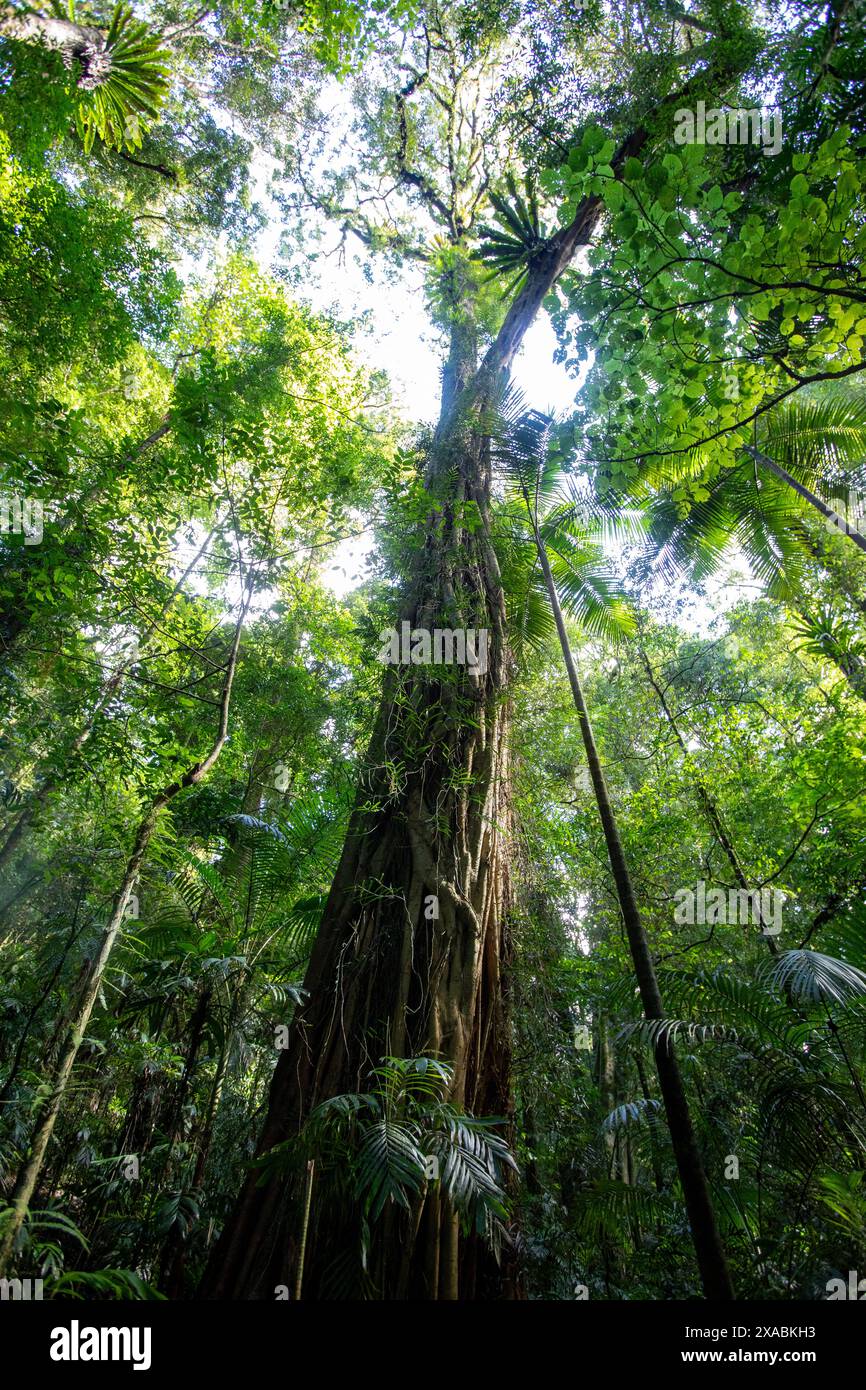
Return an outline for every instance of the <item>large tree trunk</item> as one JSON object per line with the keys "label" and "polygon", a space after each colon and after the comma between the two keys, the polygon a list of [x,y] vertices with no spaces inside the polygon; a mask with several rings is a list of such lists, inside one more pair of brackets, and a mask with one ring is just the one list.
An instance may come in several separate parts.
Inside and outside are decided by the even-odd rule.
{"label": "large tree trunk", "polygon": [[[459,665],[402,665],[387,670],[381,706],[353,816],[305,981],[310,996],[295,1018],[291,1038],[275,1069],[260,1154],[296,1134],[317,1102],[340,1093],[362,1089],[370,1069],[385,1055],[436,1054],[454,1067],[451,1100],[477,1114],[507,1114],[509,1106],[509,1033],[502,970],[508,958],[506,915],[508,895],[508,705],[505,692],[510,664],[499,570],[484,526],[471,533],[463,524],[463,503],[475,502],[486,520],[489,471],[486,442],[472,427],[473,410],[441,429],[429,469],[429,485],[442,499],[442,510],[431,513],[404,618],[414,628],[488,628],[487,671]],[[255,1173],[248,1180],[213,1255],[200,1293],[209,1298],[270,1298],[276,1285],[294,1286],[295,1241],[301,1225],[300,1194],[279,1177],[258,1188]],[[418,1218],[393,1231],[380,1264],[379,1297],[453,1298],[475,1296],[484,1280],[485,1256],[458,1232],[455,1214],[434,1193]],[[324,1241],[323,1220],[314,1203],[307,1241],[304,1274],[304,1297],[323,1296],[323,1272],[338,1250]],[[448,361],[443,417],[471,375],[473,346],[462,331]]]}

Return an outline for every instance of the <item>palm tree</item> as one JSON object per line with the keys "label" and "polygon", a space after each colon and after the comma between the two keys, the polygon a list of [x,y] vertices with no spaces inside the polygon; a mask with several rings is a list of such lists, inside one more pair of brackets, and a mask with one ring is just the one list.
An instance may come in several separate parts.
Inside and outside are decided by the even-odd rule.
{"label": "palm tree", "polygon": [[668,577],[686,568],[699,580],[711,574],[735,546],[743,553],[756,577],[780,597],[789,595],[812,548],[804,521],[814,513],[863,551],[866,539],[847,517],[855,512],[866,472],[866,392],[850,386],[799,398],[765,416],[753,445],[745,446],[741,464],[714,472],[711,448],[702,445],[684,453],[673,468],[669,460],[648,460],[628,496],[633,503],[647,506],[650,537],[656,547],[658,569]]}
{"label": "palm tree", "polygon": [[[780,480],[862,551],[866,551],[866,539],[852,522],[851,512],[859,518],[862,508],[851,508],[858,500],[856,488],[863,480],[866,461],[866,391],[846,384],[822,395],[799,395],[783,407],[778,407],[763,419],[761,433],[754,446],[745,446],[745,453]],[[828,503],[828,499],[838,501],[846,512],[841,517]]]}
{"label": "palm tree", "polygon": [[[866,976],[854,961],[864,962],[862,925],[853,916],[840,921],[827,935],[828,954],[801,947],[765,960],[757,969],[723,965],[708,969],[666,966],[657,972],[665,999],[675,1017],[627,1022],[623,1030],[639,1066],[643,1047],[656,1048],[661,1038],[683,1040],[703,1073],[725,1073],[734,1089],[696,1118],[708,1146],[720,1156],[737,1156],[738,1170],[714,1191],[717,1216],[724,1235],[744,1243],[753,1263],[752,1281],[743,1296],[809,1297],[797,1284],[793,1255],[798,1229],[809,1249],[807,1270],[813,1270],[817,1223],[825,1224],[848,1245],[852,1266],[862,1257],[865,1230],[861,1189],[866,1141],[861,1059],[866,1041]],[[634,1240],[634,1227],[676,1227],[675,1203],[661,1184],[632,1186],[604,1179],[585,1186],[576,1197],[573,1215],[578,1234],[594,1250],[602,1240]],[[639,1161],[654,1161],[658,1135],[654,1104],[643,1085],[643,1095],[619,1105],[604,1121],[604,1130],[626,1131]],[[636,1010],[631,983],[625,979],[609,992],[607,1003],[626,1019]],[[767,1209],[781,1201],[794,1219],[776,1228],[766,1217]]]}
{"label": "palm tree", "polygon": [[803,583],[813,563],[827,565],[827,547],[817,540],[808,519],[820,514],[829,530],[847,537],[860,550],[866,549],[866,539],[847,518],[857,513],[866,471],[866,394],[849,386],[799,400],[766,416],[756,444],[744,450],[744,462],[713,475],[704,475],[709,459],[703,446],[682,457],[673,473],[668,463],[649,462],[625,500],[645,508],[654,569],[660,577],[671,582],[686,571],[698,582],[714,574],[732,551],[738,551],[767,592],[785,603],[795,616],[799,647],[835,664],[858,697],[866,700],[866,650],[847,616],[826,603],[816,612]]}
{"label": "palm tree", "polygon": [[[577,510],[572,500],[543,518],[542,507],[556,491],[556,466],[549,457],[554,421],[529,411],[508,422],[496,453],[524,505],[555,623],[570,684],[621,911],[646,1020],[658,1023],[666,1018],[649,943],[640,914],[625,853],[606,784],[583,691],[571,649],[553,570],[548,554],[548,545],[557,552],[564,538],[573,541]],[[668,1038],[660,1038],[655,1048],[655,1062],[704,1291],[708,1299],[733,1300],[734,1292],[677,1060]]]}

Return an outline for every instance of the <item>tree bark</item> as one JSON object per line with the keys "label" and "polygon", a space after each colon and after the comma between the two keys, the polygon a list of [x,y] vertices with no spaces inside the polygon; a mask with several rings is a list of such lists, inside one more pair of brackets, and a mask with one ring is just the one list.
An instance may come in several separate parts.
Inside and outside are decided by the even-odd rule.
{"label": "tree bark", "polygon": [[105,82],[111,73],[111,55],[107,45],[105,32],[97,28],[78,24],[66,19],[40,14],[15,12],[4,7],[0,12],[0,34],[15,41],[35,45],[60,53],[66,66],[71,67],[73,61],[78,61],[81,69],[76,85],[83,90],[94,90]]}
{"label": "tree bark", "polygon": [[[438,1055],[453,1066],[452,1102],[476,1113],[508,1114],[509,1033],[503,973],[508,961],[508,707],[506,687],[511,667],[499,570],[487,531],[488,448],[475,419],[474,402],[441,432],[431,458],[428,483],[442,498],[442,510],[432,511],[402,618],[414,628],[488,629],[487,671],[466,666],[409,664],[390,668],[356,803],[305,981],[310,997],[296,1015],[289,1043],[275,1069],[259,1154],[296,1134],[317,1102],[339,1093],[361,1089],[368,1071],[384,1056]],[[260,1187],[251,1174],[213,1255],[200,1292],[206,1298],[271,1298],[276,1284],[292,1286],[291,1232],[299,1229],[298,1192],[291,1212],[292,1182],[276,1178]],[[469,1249],[446,1202],[430,1198],[416,1234],[407,1228],[404,1239],[411,1242],[408,1297],[469,1297]],[[473,339],[463,323],[452,344],[442,414],[474,379]],[[315,1211],[308,1236],[304,1281],[305,1299],[320,1297],[329,1256],[322,1236],[323,1213]],[[397,1297],[407,1251],[397,1239],[384,1259],[382,1297]],[[466,530],[461,513],[466,502],[477,503],[484,525]],[[484,1257],[476,1263],[483,1280]]]}
{"label": "tree bark", "polygon": [[[616,1106],[616,1067],[614,1054],[610,1039],[608,1018],[604,1012],[600,1012],[597,1022],[598,1064],[598,1085],[605,1119],[613,1112]],[[603,1135],[604,1144],[607,1156],[608,1178],[615,1179],[617,1175],[616,1165],[617,1135],[614,1129],[606,1129]]]}

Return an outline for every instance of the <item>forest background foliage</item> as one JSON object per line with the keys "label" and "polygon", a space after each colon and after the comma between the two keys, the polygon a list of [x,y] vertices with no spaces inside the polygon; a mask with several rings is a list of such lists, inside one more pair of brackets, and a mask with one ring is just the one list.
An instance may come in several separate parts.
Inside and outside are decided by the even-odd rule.
{"label": "forest background foliage", "polygon": [[[44,1279],[47,1298],[245,1298],[822,1299],[866,1261],[866,394],[865,15],[855,0],[756,5],[657,0],[374,1],[28,6],[8,1],[0,19],[0,1275]],[[394,306],[413,298],[441,372],[437,408],[394,389],[382,364]],[[402,625],[490,632],[490,669],[382,663],[383,634]],[[529,392],[510,380],[527,334],[542,317],[554,327],[556,363],[531,363]],[[725,138],[681,141],[682,114],[702,111]],[[329,576],[351,541],[365,577],[337,590]],[[572,379],[567,409],[546,409],[554,368]],[[360,309],[360,282],[382,297],[371,313]]]}

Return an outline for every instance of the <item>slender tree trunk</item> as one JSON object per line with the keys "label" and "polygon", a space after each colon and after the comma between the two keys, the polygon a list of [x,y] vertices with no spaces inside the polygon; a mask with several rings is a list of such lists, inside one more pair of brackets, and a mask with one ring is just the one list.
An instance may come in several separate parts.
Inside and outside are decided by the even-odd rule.
{"label": "slender tree trunk", "polygon": [[[189,1189],[194,1193],[201,1187],[214,1133],[215,1124],[227,1072],[231,1033],[235,1025],[236,1012],[233,1004],[227,1024],[226,1037],[218,1058],[216,1071],[210,1090],[207,1108],[199,1130],[195,1165]],[[183,1237],[176,1223],[167,1237],[163,1247],[160,1263],[160,1289],[169,1298],[176,1299],[182,1294],[186,1249]]]}
{"label": "slender tree trunk", "polygon": [[746,446],[744,452],[784,482],[819,512],[824,518],[832,521],[842,534],[847,535],[852,542],[862,550],[866,552],[866,538],[843,518],[839,517],[826,503],[808,488],[796,480],[779,464],[752,446]]}
{"label": "slender tree trunk", "polygon": [[200,1131],[195,1165],[191,1185],[194,1190],[201,1186],[213,1138],[215,1124],[227,1073],[232,1031],[236,1025],[236,1015],[233,1010],[227,1024],[227,1036],[218,1058],[216,1071],[209,1095],[207,1108]]}
{"label": "slender tree trunk", "polygon": [[155,813],[151,812],[140,821],[133,850],[130,856],[96,955],[91,964],[51,1086],[49,1096],[41,1113],[31,1141],[30,1152],[18,1175],[11,1203],[11,1215],[7,1223],[0,1248],[0,1278],[5,1275],[44,1163],[47,1148],[62,1106],[68,1082],[101,985],[105,969],[122,925],[155,823]]}
{"label": "slender tree trunk", "polygon": [[[610,1043],[608,1019],[604,1013],[600,1013],[597,1025],[598,1051],[598,1082],[601,1099],[606,1118],[612,1113],[616,1104],[616,1077],[614,1053]],[[617,1136],[614,1130],[606,1129],[603,1136],[605,1149],[607,1154],[608,1177],[616,1178],[616,1160]]]}
{"label": "slender tree trunk", "polygon": [[[598,1083],[600,1096],[606,1119],[616,1107],[616,1068],[614,1052],[610,1040],[609,1021],[605,1013],[600,1011],[597,1023],[598,1057]],[[619,1282],[623,1273],[623,1252],[609,1232],[604,1232],[602,1238],[605,1279],[608,1291],[611,1275]],[[620,1175],[619,1171],[622,1135],[613,1129],[605,1129],[602,1135],[606,1160],[607,1178],[615,1183]]]}
{"label": "slender tree trunk", "polygon": [[299,1247],[297,1271],[294,1290],[295,1301],[300,1301],[302,1296],[303,1278],[307,1236],[308,1233],[315,1165],[314,1160],[307,1160],[307,1176],[305,1192],[302,1229]]}
{"label": "slender tree trunk", "polygon": [[189,1035],[182,1074],[175,1093],[171,1100],[170,1109],[166,1125],[169,1153],[167,1157],[166,1166],[170,1160],[170,1150],[181,1135],[183,1110],[197,1066],[200,1048],[203,1040],[212,998],[212,986],[205,984],[200,989],[198,999],[189,1024]]}
{"label": "slender tree trunk", "polygon": [[[679,745],[687,768],[691,771],[699,797],[712,827],[727,857],[737,883],[741,888],[751,891],[748,882],[732,841],[726,829],[720,812],[696,766],[669,706],[664,692],[658,683],[646,652],[640,648],[640,654],[647,672],[649,681],[658,699],[670,727]],[[772,937],[765,934],[761,932],[772,955],[778,954],[778,949]],[[760,927],[764,926],[759,896],[757,910]]]}
{"label": "slender tree trunk", "polygon": [[48,1145],[60,1113],[69,1079],[98,994],[109,958],[120,934],[131,896],[160,813],[179,792],[202,781],[214,765],[227,738],[229,708],[241,634],[250,596],[248,587],[246,599],[242,602],[222,688],[218,731],[214,743],[205,758],[188,769],[184,775],[157,795],[140,821],[132,849],[95,957],[89,966],[58,1064],[51,1079],[51,1087],[47,1101],[38,1118],[27,1159],[20,1169],[12,1198],[11,1211],[0,1246],[0,1278],[5,1275],[43,1166]]}
{"label": "slender tree trunk", "polygon": [[[618,897],[646,1019],[661,1020],[665,1017],[660,991],[646,933],[643,926],[593,734],[546,551],[527,497],[527,504],[534,531],[539,560],[550,599],[579,722]],[[681,1182],[704,1293],[708,1299],[731,1300],[735,1296],[692,1123],[682,1078],[672,1045],[660,1040],[655,1046],[655,1060],[677,1167]]]}

